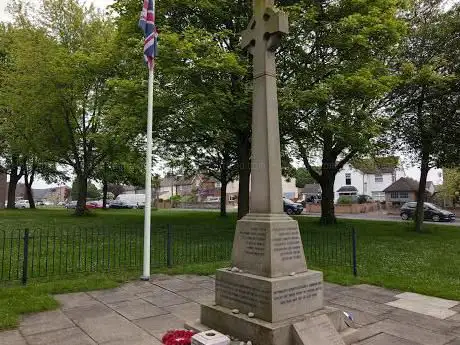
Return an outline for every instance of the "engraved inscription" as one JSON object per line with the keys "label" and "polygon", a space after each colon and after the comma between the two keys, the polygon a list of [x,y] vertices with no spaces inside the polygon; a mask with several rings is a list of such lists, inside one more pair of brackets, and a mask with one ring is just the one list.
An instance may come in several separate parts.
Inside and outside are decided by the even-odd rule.
{"label": "engraved inscription", "polygon": [[224,282],[226,281],[216,280],[216,289],[222,298],[246,305],[253,308],[258,307],[263,307],[269,304],[270,296],[270,291],[265,290],[240,284]]}
{"label": "engraved inscription", "polygon": [[273,244],[273,249],[276,254],[280,256],[281,261],[286,261],[298,259],[302,258],[301,252],[302,254],[303,247],[297,226],[290,228],[286,228],[274,229],[272,242]]}
{"label": "engraved inscription", "polygon": [[294,325],[294,327],[303,344],[310,345],[345,345],[345,344],[329,319],[326,315],[321,315]]}
{"label": "engraved inscription", "polygon": [[319,292],[322,290],[322,282],[316,282],[309,284],[303,284],[289,288],[287,288],[280,290],[274,291],[273,296],[274,301],[278,302],[282,305],[299,302],[299,301],[311,299],[317,297]]}
{"label": "engraved inscription", "polygon": [[265,228],[257,227],[251,227],[250,230],[244,230],[240,232],[240,235],[245,244],[245,248],[244,253],[248,255],[259,256],[264,256],[265,252],[266,231]]}

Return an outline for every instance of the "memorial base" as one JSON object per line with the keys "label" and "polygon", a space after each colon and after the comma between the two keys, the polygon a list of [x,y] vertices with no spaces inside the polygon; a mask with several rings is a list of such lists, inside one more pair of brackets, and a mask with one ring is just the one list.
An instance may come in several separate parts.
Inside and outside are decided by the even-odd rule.
{"label": "memorial base", "polygon": [[216,304],[231,309],[237,309],[241,314],[253,313],[256,318],[271,322],[277,322],[312,312],[323,307],[323,276],[322,272],[310,270],[297,274],[274,278],[270,278],[244,273],[231,272],[226,269],[219,269],[216,273],[216,289],[215,293],[216,299]]}
{"label": "memorial base", "polygon": [[242,341],[251,341],[253,345],[295,345],[299,344],[293,325],[304,322],[321,315],[326,315],[334,327],[337,333],[341,332],[347,329],[343,312],[335,308],[325,307],[314,312],[279,322],[271,323],[255,318],[250,318],[244,314],[234,314],[231,309],[216,305],[204,304],[201,308],[201,324],[186,326],[197,331],[202,331],[214,329],[224,334],[230,335]]}

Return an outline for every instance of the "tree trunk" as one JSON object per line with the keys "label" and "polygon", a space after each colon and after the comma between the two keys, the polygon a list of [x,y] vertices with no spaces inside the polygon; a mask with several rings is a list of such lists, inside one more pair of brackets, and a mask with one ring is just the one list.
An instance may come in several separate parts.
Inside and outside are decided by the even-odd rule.
{"label": "tree trunk", "polygon": [[14,209],[15,207],[15,199],[16,189],[18,182],[20,178],[16,176],[10,175],[10,180],[8,186],[8,195],[7,208],[10,209]]}
{"label": "tree trunk", "polygon": [[24,172],[20,165],[19,158],[19,156],[13,154],[11,158],[10,177],[10,179],[8,187],[8,195],[7,208],[9,209],[13,209],[15,208],[15,204],[16,192],[17,185],[22,176]]}
{"label": "tree trunk", "polygon": [[227,196],[226,191],[227,185],[226,178],[224,181],[224,178],[221,182],[220,195],[220,215],[221,217],[225,217],[227,216],[226,207],[226,202]]}
{"label": "tree trunk", "polygon": [[33,196],[32,186],[34,181],[35,170],[35,166],[33,162],[30,173],[27,167],[27,162],[25,162],[23,169],[24,173],[25,191],[26,197],[29,202],[29,205],[31,209],[35,209],[36,208]]}
{"label": "tree trunk", "polygon": [[29,202],[30,209],[34,209],[36,208],[33,196],[32,187],[30,183],[26,182],[25,185],[25,191],[26,197]]}
{"label": "tree trunk", "polygon": [[321,186],[322,190],[321,210],[321,214],[320,223],[324,225],[335,224],[338,223],[335,216],[334,195],[334,184],[336,175],[335,170],[331,170],[329,167],[332,165],[323,162],[322,170],[322,174],[319,182]]}
{"label": "tree trunk", "polygon": [[80,216],[84,215],[86,208],[87,187],[87,177],[85,176],[77,176],[78,182],[78,194],[77,203],[75,211],[75,215]]}
{"label": "tree trunk", "polygon": [[108,183],[104,178],[103,183],[103,204],[102,206],[103,210],[106,210],[107,200],[108,187]]}
{"label": "tree trunk", "polygon": [[238,219],[243,218],[249,211],[249,199],[250,195],[249,191],[250,185],[250,177],[251,169],[250,164],[251,164],[250,160],[251,144],[250,146],[249,134],[246,136],[242,136],[239,145],[239,181],[238,204]]}
{"label": "tree trunk", "polygon": [[415,216],[415,228],[416,232],[421,232],[424,219],[424,204],[426,192],[426,186],[427,176],[430,169],[429,164],[429,154],[424,152],[422,155],[421,170],[421,174],[418,191],[417,196],[417,206]]}

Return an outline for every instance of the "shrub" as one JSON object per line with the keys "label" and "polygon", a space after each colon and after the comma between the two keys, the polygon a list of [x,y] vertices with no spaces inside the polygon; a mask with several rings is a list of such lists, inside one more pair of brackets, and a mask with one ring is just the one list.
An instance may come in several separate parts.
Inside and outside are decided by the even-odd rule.
{"label": "shrub", "polygon": [[352,196],[340,196],[337,203],[343,205],[348,205],[353,203],[353,199]]}

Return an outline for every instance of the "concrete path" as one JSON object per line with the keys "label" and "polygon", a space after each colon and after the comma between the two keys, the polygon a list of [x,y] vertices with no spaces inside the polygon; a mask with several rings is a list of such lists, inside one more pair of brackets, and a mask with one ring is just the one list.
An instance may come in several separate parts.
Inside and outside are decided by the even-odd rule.
{"label": "concrete path", "polygon": [[[169,329],[183,328],[185,321],[194,321],[199,318],[200,302],[213,301],[214,280],[212,277],[156,275],[151,282],[133,282],[116,289],[84,293],[76,293],[55,296],[61,303],[60,310],[25,315],[18,330],[0,333],[0,345],[148,345],[160,345],[162,335]],[[460,303],[411,293],[402,293],[368,285],[348,287],[325,283],[325,303],[351,313],[354,317],[357,329],[347,331],[344,337],[347,344],[371,345],[460,345]]]}

